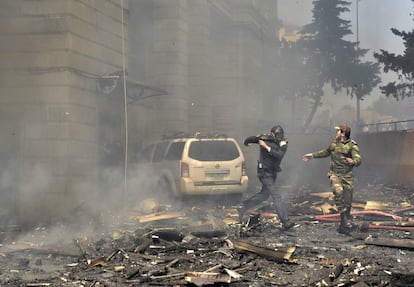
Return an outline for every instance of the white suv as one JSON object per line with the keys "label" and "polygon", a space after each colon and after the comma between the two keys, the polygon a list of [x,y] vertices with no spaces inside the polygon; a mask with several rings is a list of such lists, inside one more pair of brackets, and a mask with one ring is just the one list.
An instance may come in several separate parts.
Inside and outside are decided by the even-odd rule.
{"label": "white suv", "polygon": [[216,136],[203,136],[197,134],[193,136],[181,136],[162,140],[147,146],[142,150],[139,157],[138,172],[149,172],[147,175],[152,178],[156,191],[166,192],[176,197],[180,197],[184,195],[225,195],[234,194],[241,195],[247,191],[248,183],[248,178],[246,174],[246,165],[244,156],[240,147],[236,140],[222,135]]}

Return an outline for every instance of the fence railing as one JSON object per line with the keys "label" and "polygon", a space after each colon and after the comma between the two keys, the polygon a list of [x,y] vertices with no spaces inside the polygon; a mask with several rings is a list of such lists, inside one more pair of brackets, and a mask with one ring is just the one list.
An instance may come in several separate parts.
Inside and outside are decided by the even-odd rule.
{"label": "fence railing", "polygon": [[399,131],[411,129],[414,129],[414,120],[400,120],[402,121],[381,122],[380,123],[364,124],[360,125],[360,131],[363,132],[373,132],[394,131]]}
{"label": "fence railing", "polygon": [[[352,125],[353,134],[358,133],[372,133],[390,131],[399,131],[410,130],[410,129],[414,130],[414,119],[409,120],[403,120],[384,122],[373,123],[367,124],[363,124],[357,125],[354,123],[353,127]],[[332,134],[335,126],[313,126],[309,127],[305,132],[303,128],[297,127],[294,128],[287,126],[286,130],[288,134],[297,134],[301,133],[312,134]]]}

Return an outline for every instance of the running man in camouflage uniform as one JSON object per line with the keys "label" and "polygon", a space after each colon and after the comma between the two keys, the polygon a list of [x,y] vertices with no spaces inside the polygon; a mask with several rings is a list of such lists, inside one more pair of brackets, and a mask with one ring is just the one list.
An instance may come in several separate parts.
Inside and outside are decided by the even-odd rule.
{"label": "running man in camouflage uniform", "polygon": [[353,168],[361,164],[361,158],[358,146],[356,142],[350,138],[351,133],[351,129],[347,124],[342,124],[336,127],[336,137],[327,148],[317,152],[305,154],[302,160],[307,161],[313,158],[322,158],[330,156],[330,168],[328,174],[328,178],[330,179],[331,187],[333,193],[336,206],[341,217],[341,221],[338,229],[338,233],[349,234],[356,226],[352,223],[351,210],[353,195],[353,181],[354,177],[352,171]]}

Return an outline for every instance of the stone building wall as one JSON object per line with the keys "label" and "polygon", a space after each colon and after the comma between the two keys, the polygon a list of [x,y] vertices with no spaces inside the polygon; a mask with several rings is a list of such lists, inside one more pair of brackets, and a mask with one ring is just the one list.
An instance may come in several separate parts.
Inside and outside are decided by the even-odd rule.
{"label": "stone building wall", "polygon": [[2,176],[7,175],[9,165],[15,168],[11,190],[2,188],[2,192],[13,193],[12,200],[13,211],[21,221],[35,221],[39,219],[49,219],[64,216],[83,201],[96,202],[98,163],[98,120],[96,78],[122,69],[121,1],[113,0],[98,1],[86,0],[5,0],[0,3],[1,18],[0,23],[0,114],[4,140],[9,143],[10,152],[2,148],[2,153],[8,153],[8,157],[2,157]]}
{"label": "stone building wall", "polygon": [[[151,1],[139,0],[130,3],[130,23],[134,28],[134,33],[130,33],[129,51],[131,72],[130,77],[154,87],[162,88],[168,92],[168,97],[142,100],[140,104],[132,108],[136,119],[132,122],[143,123],[134,130],[142,134],[142,138],[155,138],[170,131],[200,132],[211,133],[219,132],[238,137],[250,132],[257,132],[259,122],[266,117],[264,110],[275,104],[274,81],[272,73],[274,61],[269,59],[277,48],[277,1],[220,0],[216,1],[192,0]],[[149,120],[152,124],[149,132],[148,127]]]}

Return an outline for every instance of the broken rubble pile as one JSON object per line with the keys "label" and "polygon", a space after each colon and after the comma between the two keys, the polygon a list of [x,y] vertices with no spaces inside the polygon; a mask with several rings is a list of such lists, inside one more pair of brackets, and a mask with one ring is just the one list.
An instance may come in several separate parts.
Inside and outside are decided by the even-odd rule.
{"label": "broken rubble pile", "polygon": [[[0,264],[1,268],[0,277],[1,286],[308,286],[414,286],[414,276],[411,266],[414,266],[414,251],[412,193],[399,193],[398,189],[381,187],[360,191],[353,207],[353,216],[361,228],[351,236],[338,234],[336,227],[338,218],[328,192],[303,192],[299,195],[291,193],[290,199],[290,212],[297,226],[286,232],[282,230],[277,216],[267,204],[247,212],[244,224],[238,224],[237,211],[229,206],[203,204],[193,205],[177,210],[170,206],[144,213],[132,209],[120,226],[87,236],[73,235],[61,229],[61,233],[66,240],[51,244],[47,240],[53,232],[47,227],[33,230],[25,237],[19,237],[14,241],[4,240],[1,249]],[[381,201],[381,196],[386,196],[393,200]]]}

